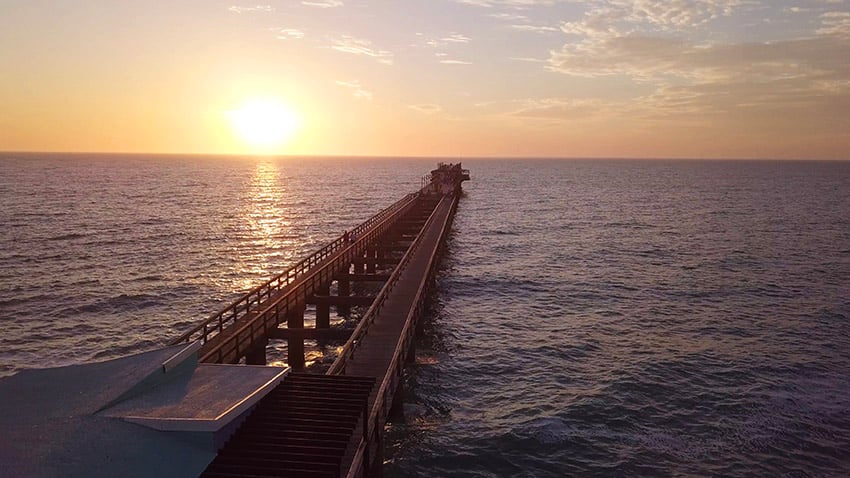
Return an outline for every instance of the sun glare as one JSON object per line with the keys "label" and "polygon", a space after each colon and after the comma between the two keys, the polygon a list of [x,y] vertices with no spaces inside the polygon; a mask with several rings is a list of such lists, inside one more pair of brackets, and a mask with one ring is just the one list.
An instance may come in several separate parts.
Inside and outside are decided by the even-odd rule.
{"label": "sun glare", "polygon": [[297,131],[299,126],[299,118],[288,106],[278,100],[262,98],[249,100],[240,105],[237,109],[229,111],[227,115],[235,135],[248,146],[255,149],[267,151],[281,146],[291,139]]}

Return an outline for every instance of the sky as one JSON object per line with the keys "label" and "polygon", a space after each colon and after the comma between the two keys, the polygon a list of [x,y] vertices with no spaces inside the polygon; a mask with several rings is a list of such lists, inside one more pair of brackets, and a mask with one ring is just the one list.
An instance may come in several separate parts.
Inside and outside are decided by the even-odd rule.
{"label": "sky", "polygon": [[223,154],[556,157],[753,158],[850,159],[850,0],[346,0],[226,1],[0,0],[0,150]]}

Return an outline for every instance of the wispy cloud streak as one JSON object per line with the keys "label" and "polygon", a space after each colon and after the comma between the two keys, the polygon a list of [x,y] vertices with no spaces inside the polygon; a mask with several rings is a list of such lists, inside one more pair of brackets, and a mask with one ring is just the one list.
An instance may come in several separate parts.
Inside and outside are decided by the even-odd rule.
{"label": "wispy cloud streak", "polygon": [[373,48],[371,41],[347,35],[344,35],[339,37],[331,39],[331,44],[329,48],[340,52],[369,57],[376,59],[380,63],[388,65],[392,65],[394,56],[392,52]]}
{"label": "wispy cloud streak", "polygon": [[270,12],[274,11],[274,7],[270,5],[256,5],[254,6],[231,6],[227,9],[231,12],[239,14],[245,13],[256,12]]}
{"label": "wispy cloud streak", "polygon": [[353,95],[356,99],[373,100],[373,95],[371,92],[364,89],[358,80],[348,81],[344,81],[338,80],[334,82],[338,85],[351,90]]}

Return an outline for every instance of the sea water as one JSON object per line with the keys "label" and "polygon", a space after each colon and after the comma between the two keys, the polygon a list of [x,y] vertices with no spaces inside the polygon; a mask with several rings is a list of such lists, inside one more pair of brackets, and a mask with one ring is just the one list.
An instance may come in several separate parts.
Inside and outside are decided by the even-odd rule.
{"label": "sea water", "polygon": [[[405,422],[388,425],[385,456],[387,476],[531,477],[592,476],[844,476],[850,473],[850,162],[475,159],[463,162],[471,170],[442,262],[416,358],[405,380]],[[24,369],[107,359],[160,346],[256,285],[419,186],[436,159],[288,158],[1,154],[0,165],[0,376]],[[319,360],[335,350],[312,350]]]}

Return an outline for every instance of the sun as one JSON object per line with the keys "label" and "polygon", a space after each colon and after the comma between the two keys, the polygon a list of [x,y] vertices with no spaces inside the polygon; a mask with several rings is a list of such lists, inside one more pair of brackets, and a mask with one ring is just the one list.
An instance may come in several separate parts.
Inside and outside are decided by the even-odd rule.
{"label": "sun", "polygon": [[300,125],[300,120],[291,108],[279,100],[270,98],[256,98],[245,101],[235,109],[227,112],[227,116],[234,134],[249,147],[259,150],[268,151],[282,146],[294,136]]}

